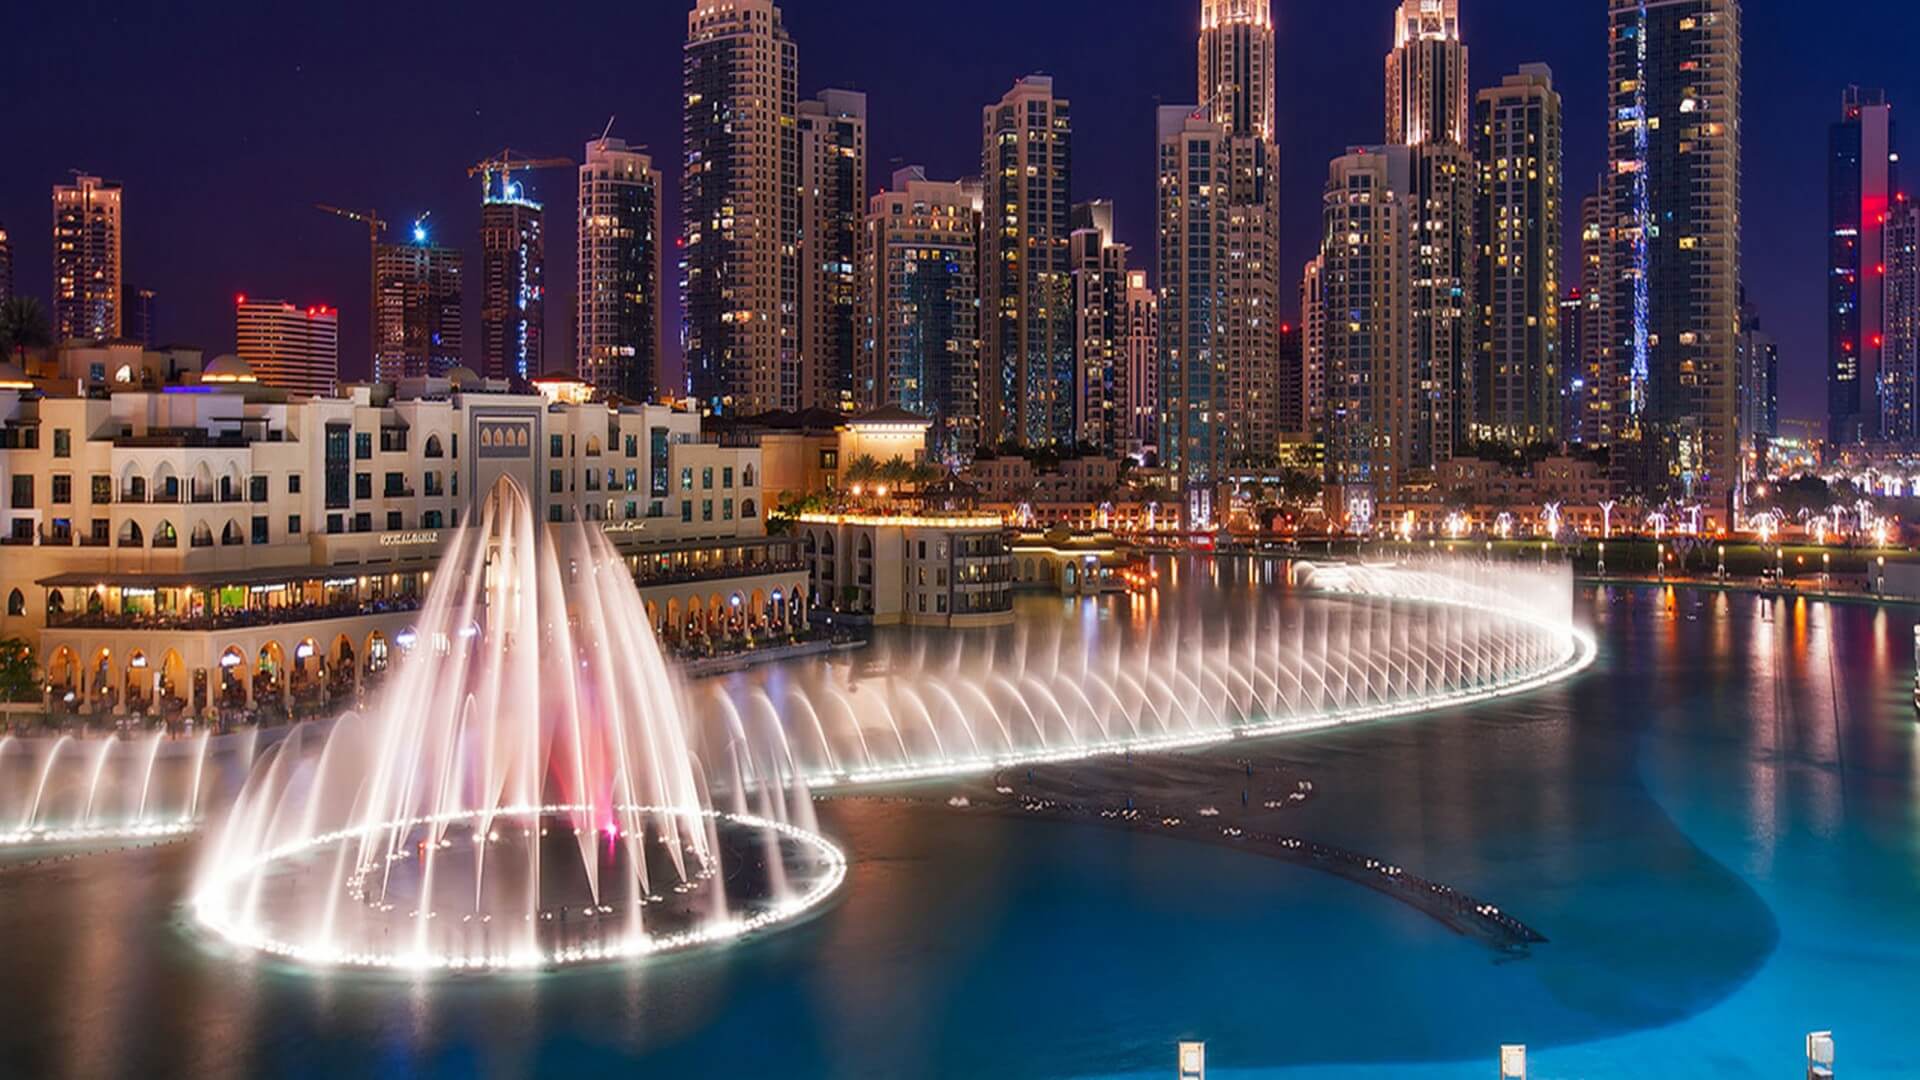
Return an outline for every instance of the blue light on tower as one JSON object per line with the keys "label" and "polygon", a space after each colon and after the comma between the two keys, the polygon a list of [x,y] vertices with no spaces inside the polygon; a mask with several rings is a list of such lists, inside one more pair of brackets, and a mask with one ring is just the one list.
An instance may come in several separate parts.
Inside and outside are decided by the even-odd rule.
{"label": "blue light on tower", "polygon": [[412,233],[414,242],[419,245],[426,245],[428,237],[427,231],[423,224],[416,223],[413,227]]}

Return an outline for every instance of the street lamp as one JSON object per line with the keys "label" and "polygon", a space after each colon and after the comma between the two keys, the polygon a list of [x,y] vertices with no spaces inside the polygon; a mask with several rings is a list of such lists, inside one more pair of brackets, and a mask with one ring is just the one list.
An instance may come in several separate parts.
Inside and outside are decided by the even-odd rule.
{"label": "street lamp", "polygon": [[1830,571],[1830,564],[1831,558],[1830,553],[1823,552],[1822,557],[1822,566],[1821,581],[1823,591],[1829,587]]}
{"label": "street lamp", "polygon": [[1656,544],[1656,560],[1659,578],[1663,583],[1666,577],[1665,568],[1665,547],[1663,542]]}
{"label": "street lamp", "polygon": [[1725,548],[1723,544],[1718,547],[1718,577],[1724,582],[1727,575],[1725,560]]}
{"label": "street lamp", "polygon": [[1606,574],[1606,564],[1605,557],[1606,545],[1604,541],[1598,544],[1598,573],[1600,577],[1604,578]]}

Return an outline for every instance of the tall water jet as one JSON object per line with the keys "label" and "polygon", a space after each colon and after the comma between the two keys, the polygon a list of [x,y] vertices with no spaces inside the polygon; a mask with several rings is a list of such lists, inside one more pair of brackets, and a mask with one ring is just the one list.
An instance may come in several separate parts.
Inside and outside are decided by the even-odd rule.
{"label": "tall water jet", "polygon": [[[319,965],[483,971],[623,958],[731,938],[793,917],[829,896],[845,874],[844,857],[824,839],[783,819],[787,792],[765,790],[783,770],[759,769],[755,799],[734,798],[763,812],[716,812],[682,712],[682,694],[662,659],[643,605],[621,558],[598,528],[539,524],[520,489],[504,479],[486,501],[476,523],[456,533],[424,607],[414,649],[369,713],[344,716],[323,740],[296,734],[263,754],[216,838],[198,880],[193,904],[202,923],[238,945]],[[735,752],[774,763],[785,748],[750,741]]]}

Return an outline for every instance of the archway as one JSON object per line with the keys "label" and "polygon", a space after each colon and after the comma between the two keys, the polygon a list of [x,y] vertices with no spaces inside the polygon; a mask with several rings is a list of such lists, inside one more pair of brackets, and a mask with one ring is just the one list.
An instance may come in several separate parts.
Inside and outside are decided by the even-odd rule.
{"label": "archway", "polygon": [[[388,638],[381,632],[376,630],[370,634],[366,645],[365,674],[370,682],[383,676],[390,666],[390,654]],[[411,649],[416,634],[411,628],[400,632],[396,638],[402,649]]]}
{"label": "archway", "polygon": [[79,694],[80,660],[78,654],[70,647],[63,645],[57,648],[49,658],[46,670],[47,686],[52,699],[70,708],[77,703]]}
{"label": "archway", "polygon": [[136,649],[128,654],[122,687],[123,698],[129,711],[143,713],[150,711],[152,704],[152,687],[153,673],[150,660],[142,650]]}
{"label": "archway", "polygon": [[287,685],[286,652],[278,642],[270,641],[262,646],[257,655],[257,663],[254,675],[254,698],[256,705],[264,699],[280,696]]}
{"label": "archway", "polygon": [[350,637],[342,632],[335,640],[328,650],[329,679],[327,684],[331,693],[337,697],[351,692],[354,688],[358,653]]}
{"label": "archway", "polygon": [[234,546],[244,544],[245,535],[238,521],[230,519],[224,527],[221,536],[221,542],[223,546]]}
{"label": "archway", "polygon": [[238,646],[229,646],[223,652],[219,660],[220,674],[219,704],[225,707],[238,707],[245,704],[248,698],[247,686],[248,682],[246,655]]}
{"label": "archway", "polygon": [[118,536],[118,546],[124,548],[140,548],[144,546],[144,535],[138,523],[130,519],[123,524]]}
{"label": "archway", "polygon": [[186,684],[186,668],[183,657],[177,650],[168,649],[161,661],[159,671],[157,708],[164,713],[177,712],[187,706],[189,688]]}
{"label": "archway", "polygon": [[319,696],[323,688],[326,664],[317,641],[310,637],[298,642],[294,648],[289,677],[290,692],[297,699],[311,699]]}
{"label": "archway", "polygon": [[115,693],[115,676],[110,649],[102,648],[95,653],[93,660],[87,665],[87,678],[86,699],[89,706],[96,708],[113,708]]}

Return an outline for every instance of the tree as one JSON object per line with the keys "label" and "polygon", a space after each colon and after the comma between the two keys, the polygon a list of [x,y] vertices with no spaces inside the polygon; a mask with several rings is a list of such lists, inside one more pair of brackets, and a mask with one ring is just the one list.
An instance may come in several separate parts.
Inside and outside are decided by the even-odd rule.
{"label": "tree", "polygon": [[0,358],[10,358],[28,348],[45,348],[54,344],[51,326],[46,313],[37,300],[31,297],[19,296],[10,298],[0,306]]}
{"label": "tree", "polygon": [[849,464],[844,479],[847,484],[864,484],[873,481],[878,475],[880,468],[879,464],[872,456],[863,454]]}
{"label": "tree", "polygon": [[875,476],[883,483],[897,489],[910,479],[913,467],[901,457],[895,456],[880,466]]}
{"label": "tree", "polygon": [[41,697],[41,676],[35,664],[31,646],[19,637],[0,640],[0,700],[17,703],[38,701]]}

